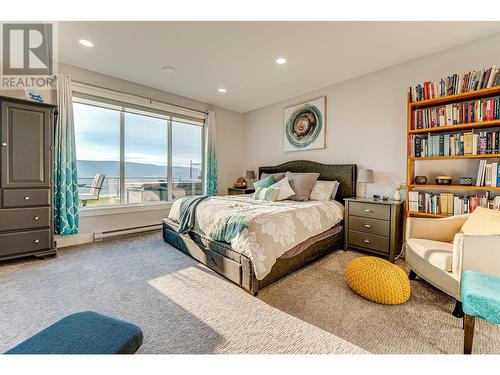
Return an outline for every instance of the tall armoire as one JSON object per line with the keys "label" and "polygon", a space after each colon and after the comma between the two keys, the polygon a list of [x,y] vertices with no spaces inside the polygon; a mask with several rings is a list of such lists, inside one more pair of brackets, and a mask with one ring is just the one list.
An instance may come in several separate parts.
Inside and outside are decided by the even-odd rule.
{"label": "tall armoire", "polygon": [[53,234],[53,188],[52,153],[54,134],[55,106],[51,105],[4,97],[0,97],[0,247],[0,260],[32,255],[45,256],[55,253]]}

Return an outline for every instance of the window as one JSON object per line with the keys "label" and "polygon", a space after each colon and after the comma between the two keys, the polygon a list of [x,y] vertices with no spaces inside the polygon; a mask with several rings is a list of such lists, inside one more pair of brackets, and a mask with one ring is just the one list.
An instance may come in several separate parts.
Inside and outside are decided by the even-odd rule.
{"label": "window", "polygon": [[[167,114],[151,113],[127,109],[87,100],[74,98],[75,131],[80,200],[81,206],[93,206],[146,203],[168,201],[188,195],[201,194],[203,187],[202,169],[203,163],[203,123],[199,121],[185,120]],[[101,187],[98,176],[105,175]]]}

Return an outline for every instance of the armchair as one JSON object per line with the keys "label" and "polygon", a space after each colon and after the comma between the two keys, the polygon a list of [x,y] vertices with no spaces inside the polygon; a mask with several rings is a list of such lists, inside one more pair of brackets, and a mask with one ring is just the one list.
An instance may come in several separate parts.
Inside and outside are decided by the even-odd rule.
{"label": "armchair", "polygon": [[495,276],[500,276],[500,235],[466,235],[459,232],[463,224],[470,215],[469,214],[440,219],[418,218],[408,218],[406,229],[405,258],[411,269],[409,278],[413,280],[417,275],[457,300],[453,315],[457,317],[462,317],[460,282],[462,272],[468,270],[480,272]]}

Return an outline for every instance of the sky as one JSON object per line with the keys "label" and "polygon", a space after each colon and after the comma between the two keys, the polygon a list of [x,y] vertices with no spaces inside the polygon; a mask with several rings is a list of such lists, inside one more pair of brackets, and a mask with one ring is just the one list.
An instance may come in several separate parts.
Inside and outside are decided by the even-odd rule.
{"label": "sky", "polygon": [[[112,160],[119,161],[120,149],[120,112],[113,110],[78,103],[74,103],[75,132],[77,160]],[[166,120],[129,113],[125,113],[125,162],[131,162],[167,166],[168,129]],[[172,135],[173,143],[172,152],[173,166],[189,166],[190,161],[201,163],[201,134],[202,128],[198,126],[172,122]]]}

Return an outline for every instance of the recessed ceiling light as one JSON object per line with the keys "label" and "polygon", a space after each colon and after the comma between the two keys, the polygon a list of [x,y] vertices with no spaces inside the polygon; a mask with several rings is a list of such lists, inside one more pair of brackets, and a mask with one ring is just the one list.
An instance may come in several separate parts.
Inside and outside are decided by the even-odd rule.
{"label": "recessed ceiling light", "polygon": [[79,43],[82,45],[86,47],[93,47],[94,44],[91,41],[83,39],[81,39],[80,38]]}
{"label": "recessed ceiling light", "polygon": [[226,91],[226,89],[224,88],[220,88],[219,87],[218,92],[223,93],[227,92]]}
{"label": "recessed ceiling light", "polygon": [[176,71],[176,69],[172,66],[167,66],[169,65],[165,66],[164,66],[160,69],[163,69],[161,70],[167,73],[175,73]]}
{"label": "recessed ceiling light", "polygon": [[287,62],[286,58],[282,57],[280,57],[276,59],[275,62],[280,65],[285,64]]}

